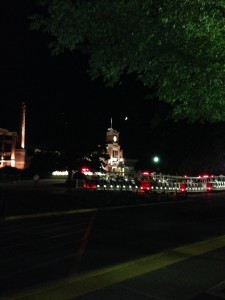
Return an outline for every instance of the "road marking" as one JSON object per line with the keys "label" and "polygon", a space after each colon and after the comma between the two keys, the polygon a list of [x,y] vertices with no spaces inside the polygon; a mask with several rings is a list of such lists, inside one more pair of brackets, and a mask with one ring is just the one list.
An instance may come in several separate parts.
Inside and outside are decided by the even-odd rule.
{"label": "road marking", "polygon": [[44,217],[58,216],[69,215],[84,213],[95,212],[98,210],[96,208],[92,208],[90,209],[81,209],[62,211],[57,211],[53,212],[41,213],[32,214],[22,215],[8,216],[4,217],[4,221],[13,221],[26,219],[30,219]]}
{"label": "road marking", "polygon": [[116,284],[125,280],[131,279],[176,263],[184,261],[196,256],[224,247],[225,247],[225,234],[211,239],[172,249],[138,259],[116,265],[99,270],[84,274],[73,276],[42,287],[14,295],[8,297],[11,300],[54,300],[69,299],[84,295],[91,292]]}
{"label": "road marking", "polygon": [[207,294],[213,295],[214,296],[219,297],[223,299],[225,299],[225,281],[223,281],[221,282],[215,286],[211,288],[207,291]]}
{"label": "road marking", "polygon": [[[44,217],[59,216],[86,213],[101,211],[114,210],[122,209],[126,209],[140,207],[144,207],[158,205],[163,205],[167,204],[168,205],[176,204],[178,203],[177,199],[174,201],[165,201],[148,203],[144,203],[119,206],[104,207],[94,208],[88,208],[71,210],[61,211],[46,212],[40,213],[30,214],[18,215],[10,216],[6,216],[1,219],[4,221],[14,221],[26,219],[40,218]],[[179,202],[179,204],[184,203],[191,202],[194,200],[184,200]]]}

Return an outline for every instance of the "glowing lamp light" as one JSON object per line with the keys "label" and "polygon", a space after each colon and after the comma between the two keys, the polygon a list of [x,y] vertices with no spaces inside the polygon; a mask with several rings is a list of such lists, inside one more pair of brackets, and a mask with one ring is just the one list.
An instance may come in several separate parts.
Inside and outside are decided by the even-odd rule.
{"label": "glowing lamp light", "polygon": [[153,157],[153,161],[154,163],[158,163],[159,162],[159,158],[160,157],[157,156]]}
{"label": "glowing lamp light", "polygon": [[197,177],[202,178],[207,178],[211,177],[207,174],[202,174],[204,175],[200,175]]}
{"label": "glowing lamp light", "polygon": [[85,175],[93,175],[93,171],[92,173],[89,168],[83,168],[81,169],[81,173],[83,173]]}
{"label": "glowing lamp light", "polygon": [[68,171],[53,171],[52,174],[54,176],[68,176]]}
{"label": "glowing lamp light", "polygon": [[142,172],[143,177],[144,176],[146,176],[150,175],[149,172],[146,171]]}
{"label": "glowing lamp light", "polygon": [[83,167],[81,170],[82,173],[89,172],[91,170],[89,168]]}

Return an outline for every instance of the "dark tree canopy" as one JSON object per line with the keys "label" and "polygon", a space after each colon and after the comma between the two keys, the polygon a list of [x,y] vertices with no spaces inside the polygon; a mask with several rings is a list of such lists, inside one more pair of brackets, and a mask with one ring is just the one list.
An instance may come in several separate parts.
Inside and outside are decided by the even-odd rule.
{"label": "dark tree canopy", "polygon": [[193,122],[203,120],[214,122],[225,120],[225,0],[101,0],[42,0],[43,12],[32,17],[32,29],[41,30],[52,36],[51,48],[54,54],[59,54],[66,50],[72,51],[77,50],[87,54],[90,59],[90,74],[92,78],[102,77],[107,84],[113,84],[119,81],[123,74],[136,74],[138,79],[142,81],[144,85],[157,91],[158,99],[173,105],[173,117],[189,120]]}

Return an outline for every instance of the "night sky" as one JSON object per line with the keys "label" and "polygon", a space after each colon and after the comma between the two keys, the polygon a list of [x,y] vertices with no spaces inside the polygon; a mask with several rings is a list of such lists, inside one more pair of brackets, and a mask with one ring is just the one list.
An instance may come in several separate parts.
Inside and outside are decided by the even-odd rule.
{"label": "night sky", "polygon": [[[48,47],[49,37],[39,32],[30,31],[28,18],[35,10],[34,0],[1,0],[0,8],[1,18],[1,94],[0,127],[14,131],[18,131],[21,100],[27,104],[26,125],[26,144],[45,146],[57,149],[65,137],[66,133],[73,144],[78,151],[84,151],[96,148],[97,144],[104,144],[106,131],[110,124],[111,116],[113,121],[113,128],[120,132],[120,141],[125,157],[139,159],[148,166],[152,156],[156,154],[160,156],[165,168],[181,164],[192,151],[192,157],[198,157],[199,153],[204,153],[206,148],[210,148],[209,143],[218,132],[223,134],[224,125],[192,125],[181,122],[176,123],[167,120],[169,109],[167,105],[154,99],[154,95],[152,91],[145,87],[133,77],[122,78],[121,83],[112,88],[105,86],[101,79],[91,81],[87,72],[88,62],[86,57],[78,53],[67,53],[57,57],[52,56]],[[128,120],[124,120],[127,115]]]}

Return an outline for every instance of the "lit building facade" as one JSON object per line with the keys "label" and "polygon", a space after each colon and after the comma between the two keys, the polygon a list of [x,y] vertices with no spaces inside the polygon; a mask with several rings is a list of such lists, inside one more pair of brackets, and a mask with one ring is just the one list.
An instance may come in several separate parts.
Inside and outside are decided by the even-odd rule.
{"label": "lit building facade", "polygon": [[26,167],[26,160],[25,139],[25,115],[26,107],[24,102],[22,102],[21,107],[21,118],[20,131],[20,135],[18,136],[17,132],[10,131],[6,129],[0,128],[0,168],[7,166],[15,167],[16,168],[21,169],[25,169]]}
{"label": "lit building facade", "polygon": [[119,132],[116,130],[112,128],[108,128],[106,135],[106,147],[107,153],[109,156],[109,158],[105,170],[110,173],[112,172],[117,173],[124,173],[124,164],[123,151],[120,146],[119,143]]}

